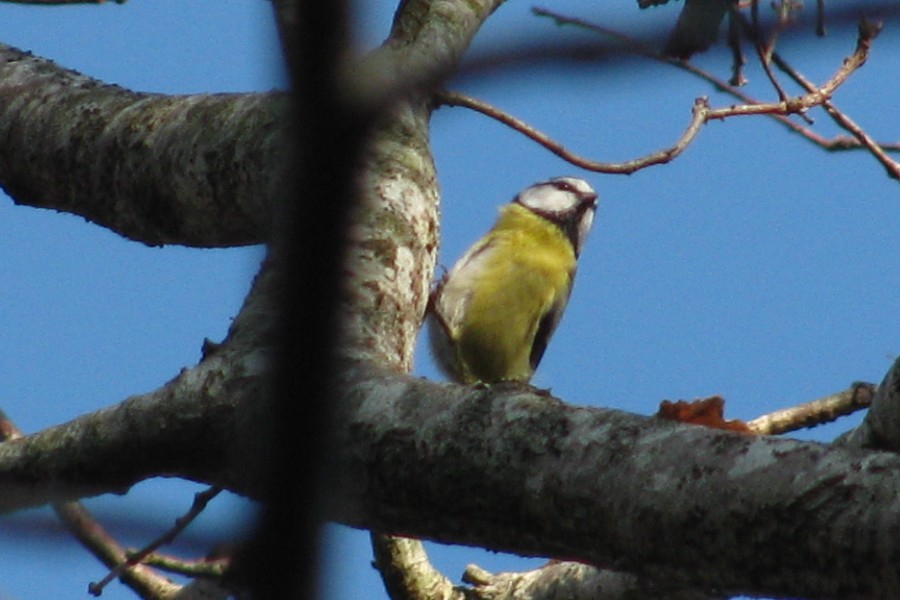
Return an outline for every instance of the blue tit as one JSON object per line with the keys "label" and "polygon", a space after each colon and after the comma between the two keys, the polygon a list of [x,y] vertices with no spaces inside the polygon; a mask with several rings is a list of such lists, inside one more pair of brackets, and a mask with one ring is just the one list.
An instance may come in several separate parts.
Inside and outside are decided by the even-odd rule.
{"label": "blue tit", "polygon": [[566,306],[572,289],[578,256],[592,225],[598,195],[585,180],[569,177],[559,177],[530,186],[500,209],[500,216],[491,230],[471,247],[435,287],[429,298],[428,321],[432,350],[440,367],[450,379],[462,383],[513,381],[528,382],[541,360]]}

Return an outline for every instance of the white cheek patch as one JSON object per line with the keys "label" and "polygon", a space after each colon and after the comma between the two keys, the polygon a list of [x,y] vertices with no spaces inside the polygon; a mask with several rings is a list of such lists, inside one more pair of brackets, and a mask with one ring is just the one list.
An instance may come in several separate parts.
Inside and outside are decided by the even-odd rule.
{"label": "white cheek patch", "polygon": [[583,216],[579,225],[579,239],[584,240],[591,229],[594,217],[594,209],[588,209]]}

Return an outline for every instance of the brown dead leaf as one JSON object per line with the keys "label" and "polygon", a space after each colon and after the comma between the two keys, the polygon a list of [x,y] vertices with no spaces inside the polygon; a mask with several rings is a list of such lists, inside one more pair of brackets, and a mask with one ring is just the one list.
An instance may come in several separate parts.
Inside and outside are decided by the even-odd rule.
{"label": "brown dead leaf", "polygon": [[697,425],[720,429],[750,433],[752,430],[741,420],[724,420],[724,399],[720,396],[713,396],[708,398],[691,401],[682,400],[674,402],[666,400],[661,402],[657,416],[667,419]]}

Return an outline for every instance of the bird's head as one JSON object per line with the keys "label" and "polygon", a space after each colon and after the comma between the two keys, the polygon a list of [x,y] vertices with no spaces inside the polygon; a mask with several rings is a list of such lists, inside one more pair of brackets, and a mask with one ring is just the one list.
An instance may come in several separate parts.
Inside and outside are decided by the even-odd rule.
{"label": "bird's head", "polygon": [[568,177],[557,177],[531,186],[522,191],[513,201],[517,203],[541,217],[559,226],[569,237],[577,257],[592,226],[594,214],[597,204],[598,195],[588,182],[580,178]]}

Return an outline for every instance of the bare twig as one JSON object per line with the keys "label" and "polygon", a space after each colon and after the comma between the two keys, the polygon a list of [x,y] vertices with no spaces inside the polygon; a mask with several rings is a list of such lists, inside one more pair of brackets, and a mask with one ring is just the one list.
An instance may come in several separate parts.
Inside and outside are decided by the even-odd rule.
{"label": "bare twig", "polygon": [[[898,144],[882,144],[872,138],[852,119],[836,107],[829,98],[822,106],[826,112],[838,126],[851,134],[860,146],[868,150],[885,167],[889,176],[895,179],[900,179],[900,164],[888,156],[886,150],[898,150]],[[859,26],[859,34],[856,51],[846,62],[853,62],[848,68],[855,70],[861,67],[867,59],[872,40],[876,37],[880,30],[881,24],[863,20]],[[808,92],[814,89],[814,85],[775,52],[772,56],[772,60],[777,66]]]}
{"label": "bare twig", "polygon": [[709,109],[706,99],[699,99],[695,104],[691,121],[682,136],[672,147],[652,153],[642,158],[618,163],[599,162],[584,157],[570,151],[546,134],[518,119],[487,103],[457,92],[442,91],[436,93],[435,97],[438,102],[450,106],[460,106],[474,110],[505,124],[541,145],[558,156],[574,165],[589,171],[612,174],[630,174],[652,165],[667,163],[682,153],[695,137],[706,120]]}
{"label": "bare twig", "polygon": [[[109,532],[94,519],[90,512],[78,502],[54,503],[53,508],[60,519],[74,536],[97,558],[110,568],[127,561],[127,552]],[[144,599],[163,600],[175,598],[182,588],[146,566],[134,565],[119,574],[123,583]],[[0,441],[7,442],[23,437],[22,433],[4,413],[0,410]]]}
{"label": "bare twig", "polygon": [[[779,31],[775,29],[768,40],[764,40],[760,23],[758,19],[754,19],[752,27],[746,31],[751,39],[757,54],[761,67],[778,95],[780,101],[785,101],[789,96],[780,83],[771,68],[771,55],[774,49]],[[743,22],[744,21],[739,14],[735,14],[735,18]]]}
{"label": "bare twig", "polygon": [[437,598],[448,600],[462,600],[467,597],[463,590],[454,586],[452,582],[431,564],[422,542],[416,539],[395,536],[372,532],[371,537],[374,556],[373,564],[380,574],[390,598],[409,600],[426,600]]}
{"label": "bare twig", "polygon": [[[708,82],[718,90],[728,94],[746,104],[760,104],[760,101],[752,97],[721,79],[687,62],[670,59],[655,51],[652,47],[622,33],[582,19],[567,16],[542,8],[533,8],[534,14],[552,19],[559,25],[571,25],[590,30],[619,41],[623,49],[637,55],[643,56],[688,72]],[[894,164],[884,151],[900,151],[900,144],[877,142],[873,140],[858,126],[834,107],[829,99],[820,105],[847,130],[855,136],[851,137],[843,135],[827,138],[808,128],[795,123],[785,114],[777,112],[767,114],[792,132],[798,134],[826,150],[837,151],[865,149],[873,153],[890,170]],[[777,52],[773,52],[772,61],[782,70],[790,68]],[[867,56],[868,48],[864,48],[861,54],[859,46],[853,56]],[[808,86],[804,86],[808,94],[816,90],[815,86],[807,81]],[[798,81],[806,79],[794,72],[791,76]],[[861,38],[862,45],[870,44],[871,38],[867,41]],[[745,28],[752,28],[752,23],[744,23]],[[855,69],[862,65],[854,60]],[[752,3],[751,9],[756,9],[756,3]],[[837,115],[831,113],[836,110]]]}
{"label": "bare twig", "polygon": [[223,490],[217,486],[213,486],[196,494],[191,507],[187,513],[176,520],[174,526],[158,538],[137,552],[128,554],[124,561],[119,562],[100,582],[94,582],[89,585],[89,593],[99,596],[106,585],[129,569],[141,563],[143,559],[162,546],[174,540],[205,508],[210,501]]}
{"label": "bare twig", "polygon": [[212,558],[185,559],[157,552],[152,552],[142,557],[141,564],[155,567],[161,570],[191,577],[198,577],[216,579],[221,578],[232,564],[232,557]]}
{"label": "bare twig", "polygon": [[[108,567],[112,568],[127,562],[127,553],[124,547],[78,502],[67,502],[52,505],[56,514],[83,546]],[[123,583],[132,589],[142,598],[158,600],[174,599],[183,588],[145,565],[132,565],[118,572],[118,576]],[[98,597],[101,593],[92,589],[93,584],[89,584],[88,591]]]}
{"label": "bare twig", "polygon": [[746,423],[749,428],[756,433],[768,435],[775,435],[812,427],[833,421],[838,418],[869,407],[878,386],[870,383],[856,383],[847,390],[818,399],[807,403],[773,412],[759,417]]}
{"label": "bare twig", "polygon": [[803,113],[826,102],[838,87],[845,82],[852,72],[865,62],[869,45],[860,43],[852,56],[846,59],[835,75],[820,88],[813,89],[803,96],[793,97],[780,102],[733,105],[725,108],[711,109],[705,97],[696,99],[692,112],[692,118],[684,133],[672,147],[652,153],[641,158],[620,163],[609,163],[590,160],[572,152],[543,132],[489,104],[456,92],[440,91],[435,94],[436,102],[451,106],[462,106],[474,110],[505,124],[540,144],[558,156],[574,165],[586,170],[611,174],[629,174],[650,166],[669,162],[682,153],[698,134],[703,125],[710,121],[745,115],[785,115]]}

